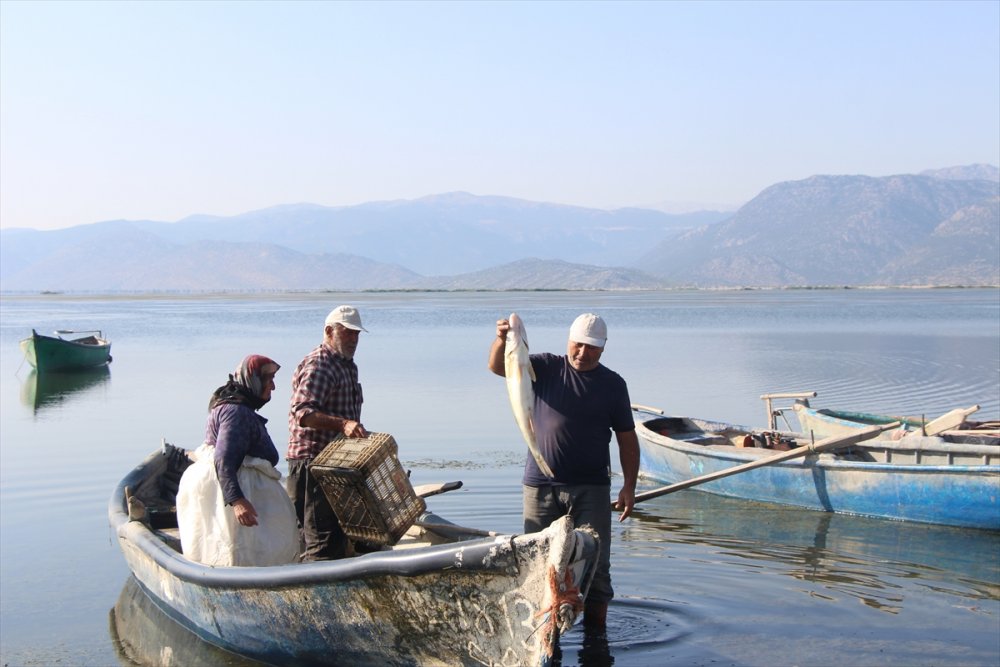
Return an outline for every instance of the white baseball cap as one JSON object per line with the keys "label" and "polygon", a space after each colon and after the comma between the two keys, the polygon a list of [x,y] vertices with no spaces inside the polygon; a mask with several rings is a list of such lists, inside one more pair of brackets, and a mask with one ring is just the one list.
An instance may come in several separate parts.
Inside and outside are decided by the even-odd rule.
{"label": "white baseball cap", "polygon": [[336,324],[340,324],[346,328],[358,331],[368,331],[362,325],[361,317],[357,309],[352,306],[346,305],[341,305],[332,310],[328,315],[325,321],[325,326],[331,326]]}
{"label": "white baseball cap", "polygon": [[597,347],[604,348],[607,337],[607,328],[605,322],[600,316],[589,313],[581,315],[574,320],[570,330],[569,339],[574,342],[587,344]]}

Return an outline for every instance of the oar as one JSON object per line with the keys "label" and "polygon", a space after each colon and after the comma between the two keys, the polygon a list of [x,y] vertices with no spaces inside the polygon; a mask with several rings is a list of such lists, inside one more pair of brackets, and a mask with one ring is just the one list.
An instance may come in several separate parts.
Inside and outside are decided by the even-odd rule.
{"label": "oar", "polygon": [[446,492],[458,489],[462,487],[463,481],[452,481],[450,482],[425,484],[414,486],[415,495],[424,498]]}
{"label": "oar", "polygon": [[945,431],[954,429],[960,426],[966,419],[970,415],[980,409],[980,405],[974,405],[966,409],[957,408],[927,423],[923,428],[923,433],[928,436],[935,436]]}
{"label": "oar", "polygon": [[807,455],[811,453],[819,453],[851,445],[871,438],[884,431],[900,427],[899,421],[888,424],[870,426],[851,434],[833,436],[812,444],[802,446],[761,459],[704,475],[635,495],[635,502],[637,503],[739,473]]}

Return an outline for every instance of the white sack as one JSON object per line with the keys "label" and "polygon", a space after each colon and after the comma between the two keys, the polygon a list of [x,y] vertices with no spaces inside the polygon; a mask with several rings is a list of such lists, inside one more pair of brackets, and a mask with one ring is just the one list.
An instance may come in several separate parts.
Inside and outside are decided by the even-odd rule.
{"label": "white sack", "polygon": [[190,559],[210,566],[267,566],[296,562],[299,543],[297,521],[293,505],[280,481],[281,473],[265,459],[247,456],[236,474],[244,496],[253,504],[258,516],[258,526],[241,526],[237,521],[233,507],[225,505],[213,460],[214,448],[204,443],[194,453],[195,462],[185,471],[180,481],[177,497],[177,516],[183,554]]}

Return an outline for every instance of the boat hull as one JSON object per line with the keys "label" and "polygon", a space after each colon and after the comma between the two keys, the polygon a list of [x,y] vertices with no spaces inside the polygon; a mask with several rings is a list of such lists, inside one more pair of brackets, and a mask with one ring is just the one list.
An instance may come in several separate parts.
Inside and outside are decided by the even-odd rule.
{"label": "boat hull", "polygon": [[105,339],[94,337],[83,339],[91,342],[82,342],[41,335],[33,331],[32,336],[20,341],[20,347],[28,363],[39,372],[58,371],[68,371],[94,368],[108,364],[111,360],[111,343]]}
{"label": "boat hull", "polygon": [[[922,459],[919,453],[908,463],[855,460],[870,452],[861,444],[853,447],[854,455],[810,454],[803,458],[765,466],[705,483],[699,489],[724,496],[791,505],[825,511],[1000,531],[1000,465],[994,461],[978,465],[932,464],[934,451]],[[640,445],[640,475],[663,484],[671,484],[760,459],[774,454],[773,450],[704,443],[712,439],[692,437],[697,431],[687,428],[683,438],[664,435],[657,427],[658,416],[638,412],[635,418]],[[734,433],[751,431],[742,427],[694,419],[683,419],[706,435],[721,432]],[[892,443],[879,443],[885,447],[892,447]]]}
{"label": "boat hull", "polygon": [[436,664],[542,665],[550,658],[547,642],[559,636],[548,635],[546,608],[552,608],[553,593],[548,568],[559,561],[577,589],[585,593],[597,560],[597,541],[593,535],[561,522],[538,534],[496,537],[407,549],[381,551],[347,559],[269,567],[211,568],[187,560],[141,521],[129,521],[124,489],[142,480],[134,471],[117,489],[109,510],[122,552],[138,583],[163,612],[211,644],[275,665]]}

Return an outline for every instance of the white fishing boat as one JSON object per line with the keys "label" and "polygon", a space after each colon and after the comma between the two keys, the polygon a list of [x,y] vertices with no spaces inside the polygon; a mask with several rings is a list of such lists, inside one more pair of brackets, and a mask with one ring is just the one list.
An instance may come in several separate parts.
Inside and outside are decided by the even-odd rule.
{"label": "white fishing boat", "polygon": [[184,450],[165,444],[125,476],[110,499],[109,518],[129,567],[142,590],[163,612],[211,644],[272,665],[429,664],[486,665],[549,665],[561,634],[570,628],[579,614],[596,565],[599,544],[591,531],[574,527],[568,517],[538,533],[521,535],[501,534],[456,525],[425,511],[396,543],[369,553],[344,559],[266,567],[209,567],[187,559],[181,552],[174,505],[178,481],[189,460]]}

